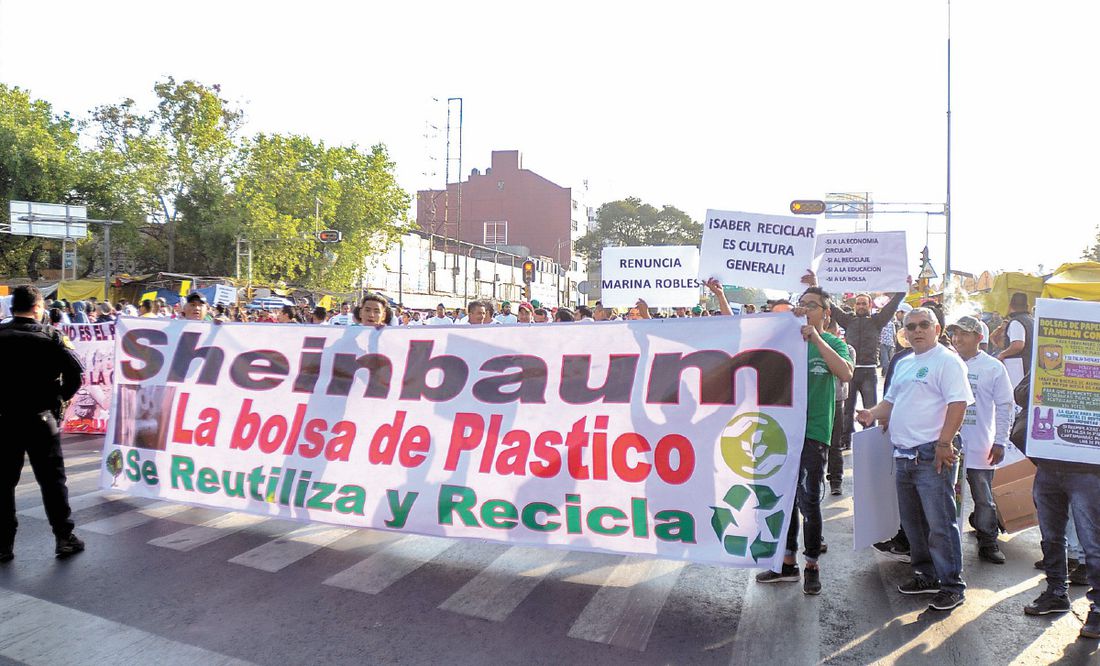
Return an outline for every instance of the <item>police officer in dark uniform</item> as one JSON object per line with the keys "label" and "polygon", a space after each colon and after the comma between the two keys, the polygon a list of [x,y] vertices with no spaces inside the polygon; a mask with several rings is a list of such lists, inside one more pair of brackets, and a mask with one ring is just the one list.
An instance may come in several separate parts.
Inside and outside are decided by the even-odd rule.
{"label": "police officer in dark uniform", "polygon": [[72,397],[81,386],[83,373],[80,363],[65,345],[60,331],[40,323],[45,308],[41,292],[33,286],[19,286],[13,290],[11,304],[13,320],[0,325],[0,359],[6,372],[0,384],[0,427],[4,441],[0,448],[0,562],[8,562],[14,557],[13,548],[17,524],[14,492],[21,475],[25,452],[41,490],[45,510],[56,539],[55,553],[60,559],[81,552],[85,544],[74,535],[60,441],[59,421],[61,404]]}

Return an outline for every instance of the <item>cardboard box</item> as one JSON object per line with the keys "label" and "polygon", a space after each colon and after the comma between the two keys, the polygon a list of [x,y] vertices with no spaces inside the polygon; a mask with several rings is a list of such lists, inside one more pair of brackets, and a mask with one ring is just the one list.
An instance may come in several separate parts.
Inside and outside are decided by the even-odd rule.
{"label": "cardboard box", "polygon": [[1032,495],[1032,490],[1036,468],[1028,459],[995,470],[992,486],[994,500],[1006,530],[1011,533],[1039,525]]}

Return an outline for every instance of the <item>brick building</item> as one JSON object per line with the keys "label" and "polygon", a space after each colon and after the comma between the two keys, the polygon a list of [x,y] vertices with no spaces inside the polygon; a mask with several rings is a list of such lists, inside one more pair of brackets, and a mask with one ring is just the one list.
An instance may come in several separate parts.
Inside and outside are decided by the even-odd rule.
{"label": "brick building", "polygon": [[566,269],[569,280],[574,283],[586,279],[586,267],[575,255],[573,243],[588,230],[589,211],[567,187],[562,187],[523,167],[519,151],[492,151],[491,166],[482,173],[474,168],[465,182],[448,184],[448,190],[424,190],[417,193],[417,223],[423,231],[526,256],[545,259],[557,263]]}

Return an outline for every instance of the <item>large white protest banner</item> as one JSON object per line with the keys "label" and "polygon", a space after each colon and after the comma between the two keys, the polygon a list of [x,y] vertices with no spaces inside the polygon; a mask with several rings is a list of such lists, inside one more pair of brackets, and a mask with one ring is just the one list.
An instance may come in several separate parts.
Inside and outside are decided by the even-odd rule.
{"label": "large white protest banner", "polygon": [[113,376],[116,328],[114,323],[98,323],[94,324],[73,324],[63,325],[59,328],[72,342],[74,350],[84,369],[83,384],[66,407],[60,429],[70,433],[106,433],[110,410]]}
{"label": "large white protest banner", "polygon": [[880,428],[876,427],[853,433],[852,440],[853,470],[852,474],[854,487],[853,499],[854,519],[853,548],[857,551],[871,546],[875,543],[891,538],[896,534],[900,519],[894,472],[893,448],[888,437]]}
{"label": "large white protest banner", "polygon": [[638,299],[644,300],[649,306],[658,307],[694,306],[699,304],[701,283],[697,280],[699,251],[695,246],[641,246],[637,247],[603,247],[601,258],[601,302],[606,307],[633,307]]}
{"label": "large white protest banner", "polygon": [[854,292],[903,292],[908,290],[908,270],[905,231],[825,233],[818,234],[813,265],[820,286],[833,293]]}
{"label": "large white protest banner", "polygon": [[570,549],[642,554],[739,566],[780,566],[806,424],[806,345],[793,317],[697,318],[672,326],[659,320],[601,324],[598,337],[573,327],[387,328],[228,324],[125,318],[119,324],[116,404],[104,449],[103,486],[135,494],[286,518]]}
{"label": "large white protest banner", "polygon": [[801,278],[811,267],[814,252],[816,220],[809,218],[714,210],[708,210],[704,226],[700,254],[699,279],[704,282],[712,277],[718,278],[723,284],[791,291],[801,291]]}
{"label": "large white protest banner", "polygon": [[1029,427],[1027,443],[1028,456],[1100,465],[1100,308],[1091,302],[1037,299],[1035,309],[1036,326],[1032,349]]}

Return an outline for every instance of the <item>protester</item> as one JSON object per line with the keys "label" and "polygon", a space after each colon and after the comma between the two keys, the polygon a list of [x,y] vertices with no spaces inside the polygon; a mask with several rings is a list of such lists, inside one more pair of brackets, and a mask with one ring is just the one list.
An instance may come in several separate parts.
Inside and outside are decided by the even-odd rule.
{"label": "protester", "polygon": [[18,525],[15,503],[15,492],[24,464],[24,455],[28,458],[41,491],[45,512],[55,537],[55,554],[61,559],[83,551],[85,544],[74,535],[59,432],[62,402],[71,399],[81,387],[83,370],[57,330],[40,324],[46,308],[41,293],[36,287],[23,285],[13,289],[11,307],[13,320],[0,325],[0,355],[5,361],[5,381],[0,382],[0,424],[6,436],[0,453],[0,563],[14,559],[14,541]]}
{"label": "protester", "polygon": [[[844,473],[843,453],[840,446],[844,432],[843,415],[843,407],[848,393],[849,383],[836,376],[835,381],[834,412],[833,423],[829,443],[827,467],[827,478],[829,482],[831,495],[838,496],[842,494],[842,485]],[[825,327],[825,331],[837,338],[841,338],[836,320],[829,318]],[[854,348],[845,342],[849,358],[854,363],[858,361]]]}
{"label": "protester", "polygon": [[493,322],[504,324],[517,323],[518,319],[516,315],[511,312],[511,304],[508,300],[501,303],[501,312],[493,318]]}
{"label": "protester", "polygon": [[906,334],[914,352],[896,364],[893,381],[883,401],[858,413],[859,422],[869,428],[876,420],[886,427],[895,450],[895,480],[902,526],[910,544],[910,563],[913,579],[897,587],[902,594],[934,594],[928,608],[936,610],[951,610],[964,602],[965,584],[962,578],[962,554],[954,491],[958,450],[955,446],[967,405],[973,402],[965,362],[937,343],[941,332],[934,313],[926,308],[916,308],[904,318]]}
{"label": "protester", "polygon": [[367,294],[353,313],[354,325],[382,327],[391,325],[394,318],[393,312],[387,299],[379,294]]}
{"label": "protester", "polygon": [[554,314],[554,323],[570,323],[576,320],[574,313],[569,308],[559,308]]}
{"label": "protester", "polygon": [[[766,571],[756,575],[756,581],[763,583],[786,581],[797,582],[800,577],[796,560],[799,526],[798,515],[802,514],[805,567],[803,593],[816,596],[821,590],[818,560],[822,546],[821,486],[824,476],[828,443],[831,438],[834,414],[835,378],[848,382],[852,375],[852,363],[845,343],[823,329],[831,304],[829,294],[818,287],[809,287],[802,295],[793,314],[806,317],[807,324],[802,327],[802,334],[808,345],[807,414],[805,439],[801,455],[795,501],[787,536],[786,550],[780,572]],[[709,280],[707,288],[716,291]],[[722,312],[730,311],[726,302]],[[719,301],[721,307],[725,300],[724,295]]]}
{"label": "protester", "polygon": [[528,324],[533,323],[533,308],[529,303],[523,302],[525,303],[520,303],[517,309],[517,319],[518,323]]}
{"label": "protester", "polygon": [[549,314],[546,309],[539,307],[535,307],[533,311],[533,319],[534,323],[539,324],[549,323]]}
{"label": "protester", "polygon": [[187,296],[183,310],[183,318],[188,320],[197,321],[208,321],[208,307],[206,297],[201,293],[196,291]]}
{"label": "protester", "polygon": [[967,407],[961,431],[967,480],[974,503],[974,511],[971,522],[977,533],[979,559],[996,564],[1004,564],[1007,559],[997,544],[998,526],[997,511],[992,492],[993,469],[1003,461],[1010,428],[1014,414],[1013,393],[1008,373],[1003,364],[979,349],[982,334],[979,319],[966,315],[947,328],[955,349],[966,365],[968,378],[975,402]]}
{"label": "protester", "polygon": [[1011,296],[1005,330],[1006,348],[996,356],[1004,363],[1014,386],[1022,380],[1027,368],[1031,368],[1032,340],[1034,329],[1034,322],[1029,312],[1027,294],[1020,292],[1016,292]]}

